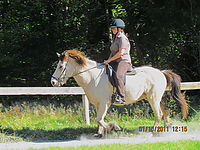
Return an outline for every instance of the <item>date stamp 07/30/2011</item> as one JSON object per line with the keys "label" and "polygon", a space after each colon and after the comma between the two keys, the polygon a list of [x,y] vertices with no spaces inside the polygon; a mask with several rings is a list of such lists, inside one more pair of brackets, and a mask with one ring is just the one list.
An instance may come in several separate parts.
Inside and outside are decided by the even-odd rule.
{"label": "date stamp 07/30/2011", "polygon": [[139,132],[171,132],[169,131],[173,132],[177,132],[175,133],[180,132],[187,132],[188,131],[187,126],[174,126],[170,127],[160,126],[156,127],[150,126],[139,126]]}

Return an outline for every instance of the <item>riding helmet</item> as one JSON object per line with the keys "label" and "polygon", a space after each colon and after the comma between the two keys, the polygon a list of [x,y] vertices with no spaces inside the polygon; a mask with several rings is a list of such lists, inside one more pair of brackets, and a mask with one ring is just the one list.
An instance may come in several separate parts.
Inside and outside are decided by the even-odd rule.
{"label": "riding helmet", "polygon": [[109,26],[112,27],[118,27],[123,29],[124,27],[125,29],[125,24],[123,20],[119,19],[114,19],[111,25]]}

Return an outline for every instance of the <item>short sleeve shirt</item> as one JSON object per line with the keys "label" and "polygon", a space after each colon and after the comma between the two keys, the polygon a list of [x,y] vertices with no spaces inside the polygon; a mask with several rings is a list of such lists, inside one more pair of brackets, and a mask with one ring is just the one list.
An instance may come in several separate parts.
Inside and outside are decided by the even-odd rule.
{"label": "short sleeve shirt", "polygon": [[122,56],[114,61],[119,62],[121,61],[131,63],[130,50],[130,43],[127,37],[122,33],[121,33],[114,39],[113,40],[113,41],[110,47],[111,53],[111,57],[115,55],[119,50],[119,48],[121,48],[125,49],[125,50]]}

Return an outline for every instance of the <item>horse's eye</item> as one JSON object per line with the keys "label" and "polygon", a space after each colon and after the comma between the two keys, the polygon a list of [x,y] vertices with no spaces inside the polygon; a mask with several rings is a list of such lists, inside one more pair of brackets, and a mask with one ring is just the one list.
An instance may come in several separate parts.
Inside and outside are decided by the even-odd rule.
{"label": "horse's eye", "polygon": [[63,67],[61,64],[59,68],[62,69]]}

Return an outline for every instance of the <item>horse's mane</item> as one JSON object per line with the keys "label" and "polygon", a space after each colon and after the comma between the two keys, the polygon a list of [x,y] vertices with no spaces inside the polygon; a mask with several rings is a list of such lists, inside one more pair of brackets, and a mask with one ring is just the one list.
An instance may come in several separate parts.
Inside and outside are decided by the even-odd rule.
{"label": "horse's mane", "polygon": [[68,56],[73,59],[76,60],[77,63],[83,67],[86,66],[86,61],[87,63],[86,59],[81,52],[76,49],[72,49],[74,50],[67,50],[63,52],[60,56],[60,60],[63,61],[65,61],[67,59],[67,55]]}

